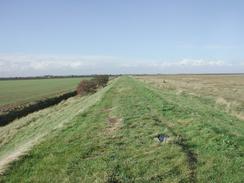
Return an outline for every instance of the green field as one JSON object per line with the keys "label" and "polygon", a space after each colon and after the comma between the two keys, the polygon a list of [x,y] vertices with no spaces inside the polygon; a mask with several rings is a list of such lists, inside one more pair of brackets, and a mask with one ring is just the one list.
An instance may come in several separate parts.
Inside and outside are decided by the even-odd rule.
{"label": "green field", "polygon": [[75,90],[76,87],[80,80],[84,79],[82,78],[65,78],[59,79],[43,79],[21,80],[1,80],[0,83],[0,107],[4,105],[10,106],[15,105],[31,102],[45,98],[47,98],[70,91]]}
{"label": "green field", "polygon": [[[233,182],[237,183],[244,182],[243,168],[244,164],[244,122],[216,105],[215,101],[210,98],[190,95],[186,93],[179,94],[177,90],[167,89],[161,89],[130,77],[121,77],[110,82],[110,84],[93,95],[72,98],[57,105],[31,114],[8,125],[0,128],[0,173],[1,171],[0,182],[170,182],[215,182],[228,183]],[[159,143],[155,135],[162,134],[169,136],[166,142]]]}

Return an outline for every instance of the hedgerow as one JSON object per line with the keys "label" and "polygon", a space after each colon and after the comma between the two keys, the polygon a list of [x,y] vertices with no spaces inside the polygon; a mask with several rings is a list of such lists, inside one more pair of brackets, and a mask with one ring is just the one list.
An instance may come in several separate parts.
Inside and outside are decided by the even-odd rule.
{"label": "hedgerow", "polygon": [[76,90],[78,95],[84,95],[88,93],[95,93],[99,87],[103,87],[106,86],[109,80],[109,76],[107,75],[98,75],[96,76],[92,79],[88,80],[84,80],[80,81],[79,85],[77,86],[77,90]]}

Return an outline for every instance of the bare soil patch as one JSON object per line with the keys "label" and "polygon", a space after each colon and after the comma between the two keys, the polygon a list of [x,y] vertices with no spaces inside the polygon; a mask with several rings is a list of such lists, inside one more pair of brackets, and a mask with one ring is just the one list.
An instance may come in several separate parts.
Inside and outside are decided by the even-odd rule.
{"label": "bare soil patch", "polygon": [[113,117],[109,116],[108,119],[108,126],[107,130],[109,133],[110,134],[111,134],[118,130],[120,127],[122,120],[121,118]]}

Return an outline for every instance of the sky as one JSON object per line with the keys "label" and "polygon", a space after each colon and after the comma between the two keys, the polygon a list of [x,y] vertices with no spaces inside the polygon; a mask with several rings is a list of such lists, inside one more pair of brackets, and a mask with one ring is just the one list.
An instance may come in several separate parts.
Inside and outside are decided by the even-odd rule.
{"label": "sky", "polygon": [[20,0],[0,0],[0,77],[28,76],[45,75],[94,74],[140,74],[145,73],[150,74],[161,73],[165,74],[178,73],[244,73],[244,0],[101,0]]}

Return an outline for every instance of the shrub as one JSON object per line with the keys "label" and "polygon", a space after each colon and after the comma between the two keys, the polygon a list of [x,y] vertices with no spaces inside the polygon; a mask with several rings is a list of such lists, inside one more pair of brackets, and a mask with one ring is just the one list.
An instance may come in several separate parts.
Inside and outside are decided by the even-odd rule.
{"label": "shrub", "polygon": [[107,75],[98,75],[94,77],[96,78],[95,79],[98,85],[98,86],[102,86],[102,87],[106,86],[109,80],[109,76]]}
{"label": "shrub", "polygon": [[89,93],[93,93],[96,92],[97,88],[100,86],[105,87],[109,80],[109,76],[107,75],[96,75],[98,76],[94,76],[96,77],[90,80],[82,80],[79,84],[76,91],[77,91],[77,94],[82,95]]}
{"label": "shrub", "polygon": [[79,84],[77,88],[77,94],[82,95],[89,93],[93,93],[96,92],[97,86],[97,82],[93,79],[91,80],[82,80]]}

